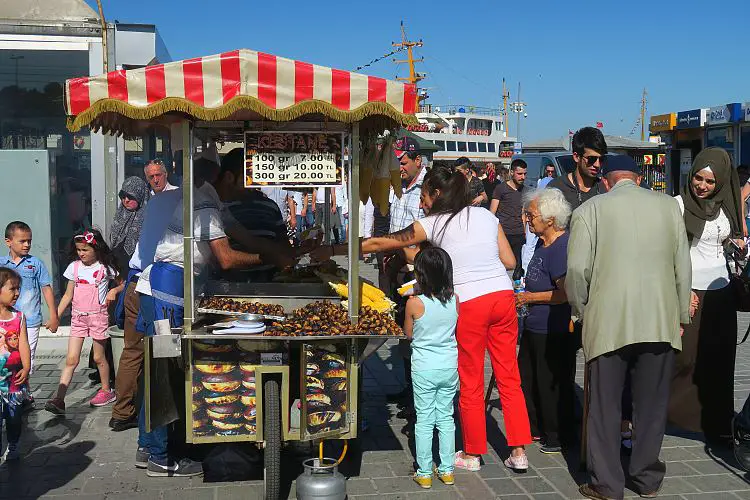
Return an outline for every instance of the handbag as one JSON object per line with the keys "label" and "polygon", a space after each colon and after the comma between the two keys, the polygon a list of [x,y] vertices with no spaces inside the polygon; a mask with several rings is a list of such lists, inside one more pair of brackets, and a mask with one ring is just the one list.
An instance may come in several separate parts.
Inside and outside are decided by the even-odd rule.
{"label": "handbag", "polygon": [[[730,255],[727,260],[729,270],[730,282],[734,296],[736,309],[739,312],[750,312],[750,265],[744,264],[735,257],[735,255]],[[750,325],[742,339],[738,344],[739,345],[745,342],[750,334]]]}
{"label": "handbag", "polygon": [[736,310],[740,312],[750,312],[750,266],[746,263],[741,262],[734,254],[730,254],[727,259],[729,271],[730,284],[732,287],[735,299]]}

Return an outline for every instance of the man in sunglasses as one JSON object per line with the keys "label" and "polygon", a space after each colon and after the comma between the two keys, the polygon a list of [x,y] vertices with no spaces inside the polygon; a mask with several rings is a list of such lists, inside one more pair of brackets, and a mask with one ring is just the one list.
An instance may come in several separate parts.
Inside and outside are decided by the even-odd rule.
{"label": "man in sunglasses", "polygon": [[151,187],[151,196],[166,191],[176,190],[178,187],[170,184],[168,180],[168,173],[165,165],[162,160],[154,159],[149,162],[144,168],[144,174],[148,183]]}
{"label": "man in sunglasses", "polygon": [[555,166],[551,164],[547,164],[544,168],[543,177],[538,181],[537,186],[538,189],[543,189],[552,181],[557,177],[556,174]]}
{"label": "man in sunglasses", "polygon": [[606,190],[600,181],[600,174],[608,152],[606,142],[602,133],[599,129],[592,127],[583,127],[574,134],[572,142],[573,158],[576,168],[566,175],[558,177],[547,184],[547,187],[560,189],[573,210],[579,207],[582,203],[598,194],[604,194]]}

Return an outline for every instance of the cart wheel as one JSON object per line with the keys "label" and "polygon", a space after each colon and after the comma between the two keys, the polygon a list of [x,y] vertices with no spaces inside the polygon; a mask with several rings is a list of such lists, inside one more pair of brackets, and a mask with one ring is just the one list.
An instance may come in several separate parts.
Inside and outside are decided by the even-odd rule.
{"label": "cart wheel", "polygon": [[263,431],[265,443],[264,456],[264,474],[265,500],[278,500],[280,496],[281,468],[280,460],[281,446],[281,423],[280,400],[280,391],[278,381],[270,379],[265,381],[263,387],[264,404],[263,415]]}

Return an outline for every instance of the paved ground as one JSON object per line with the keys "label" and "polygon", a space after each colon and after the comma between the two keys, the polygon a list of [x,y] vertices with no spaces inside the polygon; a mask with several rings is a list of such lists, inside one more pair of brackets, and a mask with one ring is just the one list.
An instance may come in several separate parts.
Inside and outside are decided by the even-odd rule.
{"label": "paved ground", "polygon": [[[70,390],[68,417],[58,420],[42,410],[29,413],[21,446],[25,457],[19,465],[0,465],[0,499],[50,498],[59,500],[130,499],[241,499],[263,498],[262,473],[257,466],[253,480],[233,483],[207,483],[202,478],[182,479],[151,479],[132,466],[137,430],[115,433],[108,430],[109,410],[88,408],[87,400],[95,391],[86,377],[88,370],[79,370]],[[435,499],[538,498],[542,499],[579,498],[576,483],[586,479],[579,471],[577,453],[555,456],[542,455],[535,444],[529,450],[531,469],[525,474],[512,474],[501,465],[507,451],[504,445],[502,413],[494,407],[488,422],[490,449],[480,473],[458,473],[456,487],[447,487],[436,481],[432,491],[422,491],[411,481],[413,444],[400,432],[406,422],[395,417],[396,407],[386,403],[385,394],[400,390],[402,382],[400,363],[394,345],[386,345],[366,363],[364,410],[371,426],[359,441],[342,470],[348,477],[348,492],[351,499],[389,500],[418,498]],[[750,499],[750,483],[747,476],[737,469],[733,458],[725,453],[711,454],[697,437],[667,435],[662,452],[668,471],[661,498]],[[40,343],[39,368],[34,377],[40,407],[56,387],[59,366],[64,360],[65,339],[42,339]],[[750,391],[750,345],[739,347],[736,375],[736,405],[739,409]],[[285,451],[285,494],[295,499],[293,479],[299,472],[299,461],[310,456],[311,450],[298,449]],[[744,334],[746,319],[740,328]]]}

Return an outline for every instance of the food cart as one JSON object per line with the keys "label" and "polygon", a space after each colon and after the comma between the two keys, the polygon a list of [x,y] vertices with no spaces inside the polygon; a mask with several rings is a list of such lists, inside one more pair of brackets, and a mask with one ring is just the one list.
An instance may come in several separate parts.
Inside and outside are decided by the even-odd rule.
{"label": "food cart", "polygon": [[[163,411],[164,387],[157,388],[157,360],[172,356],[184,365],[186,439],[191,444],[252,441],[264,450],[266,498],[278,498],[280,483],[280,453],[282,442],[356,438],[360,363],[400,329],[388,318],[367,308],[360,313],[360,294],[348,294],[348,313],[338,303],[338,297],[326,283],[294,283],[267,282],[238,273],[197,282],[193,270],[193,244],[184,245],[184,326],[156,335],[147,341],[145,402],[148,427],[169,421]],[[416,90],[413,85],[332,69],[244,49],[211,56],[67,80],[64,98],[71,132],[86,127],[108,134],[137,136],[156,128],[169,129],[182,150],[184,242],[193,242],[193,155],[210,141],[237,141],[245,144],[245,187],[276,186],[299,188],[335,186],[345,182],[344,169],[349,168],[348,184],[350,224],[348,284],[359,283],[360,146],[374,140],[381,131],[415,123]],[[235,321],[230,329],[216,323],[227,316]]]}

